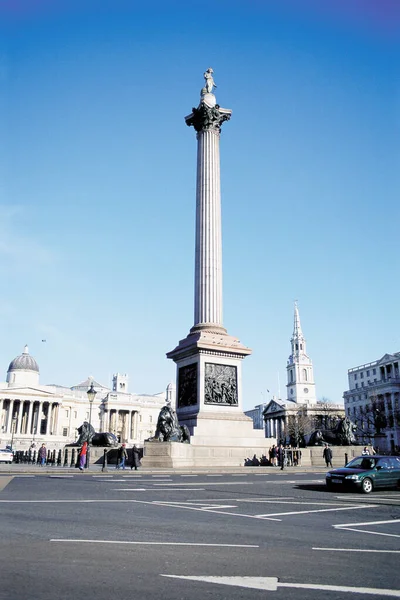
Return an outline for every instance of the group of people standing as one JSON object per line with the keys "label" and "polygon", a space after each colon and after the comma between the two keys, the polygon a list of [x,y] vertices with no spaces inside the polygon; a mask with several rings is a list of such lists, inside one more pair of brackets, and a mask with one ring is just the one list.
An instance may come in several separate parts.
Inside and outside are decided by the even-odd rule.
{"label": "group of people standing", "polygon": [[249,458],[245,459],[245,466],[267,466],[280,467],[282,471],[285,466],[298,466],[301,462],[301,450],[297,448],[286,447],[282,444],[277,445],[273,444],[269,449],[267,458],[264,454],[259,460],[255,454],[252,459]]}
{"label": "group of people standing", "polygon": [[[129,457],[125,442],[119,446],[117,453],[117,458],[116,469],[126,469],[126,463]],[[79,453],[79,470],[83,471],[86,465],[88,444],[87,441],[83,442],[83,443]],[[141,457],[139,448],[135,445],[133,445],[132,452],[131,470],[133,469],[137,470],[140,465],[141,467],[140,459]]]}
{"label": "group of people standing", "polygon": [[[126,468],[126,462],[128,459],[128,453],[125,442],[118,449],[117,456],[117,460],[116,469],[120,469],[125,470]],[[137,470],[140,465],[140,451],[135,444],[132,448],[132,453],[131,470],[133,469]]]}

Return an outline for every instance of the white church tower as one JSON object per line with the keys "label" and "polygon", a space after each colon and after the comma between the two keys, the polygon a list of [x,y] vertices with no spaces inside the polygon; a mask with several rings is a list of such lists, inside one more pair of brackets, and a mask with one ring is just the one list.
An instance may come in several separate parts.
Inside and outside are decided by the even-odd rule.
{"label": "white church tower", "polygon": [[287,364],[287,400],[302,404],[315,404],[317,400],[316,395],[312,362],[306,351],[306,342],[302,331],[297,303],[295,303],[294,312],[294,326],[293,335],[291,339],[291,352]]}

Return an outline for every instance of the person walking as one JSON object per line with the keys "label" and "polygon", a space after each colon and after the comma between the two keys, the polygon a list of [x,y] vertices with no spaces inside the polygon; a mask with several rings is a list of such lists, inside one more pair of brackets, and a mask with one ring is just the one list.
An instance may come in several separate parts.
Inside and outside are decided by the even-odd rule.
{"label": "person walking", "polygon": [[282,444],[279,444],[277,451],[278,459],[278,463],[282,471],[284,469],[285,461],[285,450]]}
{"label": "person walking", "polygon": [[277,466],[277,449],[275,445],[273,445],[271,449],[271,458],[272,466]]}
{"label": "person walking", "polygon": [[44,443],[43,443],[38,452],[39,462],[40,466],[44,466],[46,464],[47,452],[46,448]]}
{"label": "person walking", "polygon": [[329,444],[325,444],[325,447],[323,451],[323,457],[326,463],[326,467],[330,467],[333,468],[332,463],[332,458],[333,456],[331,448],[327,445]]}
{"label": "person walking", "polygon": [[86,464],[87,452],[87,448],[88,444],[87,441],[84,441],[79,455],[79,470],[82,471],[83,471]]}
{"label": "person walking", "polygon": [[366,455],[370,455],[370,454],[369,450],[367,446],[365,446],[361,454],[364,456]]}
{"label": "person walking", "polygon": [[133,469],[137,470],[140,465],[140,454],[139,450],[135,444],[132,449],[132,461],[131,470]]}
{"label": "person walking", "polygon": [[117,469],[121,469],[125,470],[125,462],[128,457],[128,456],[125,443],[124,442],[118,450],[116,470]]}

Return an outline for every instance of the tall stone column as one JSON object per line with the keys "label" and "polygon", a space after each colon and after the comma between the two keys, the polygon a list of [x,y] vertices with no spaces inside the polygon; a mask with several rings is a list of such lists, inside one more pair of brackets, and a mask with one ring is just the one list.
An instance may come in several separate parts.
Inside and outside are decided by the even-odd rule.
{"label": "tall stone column", "polygon": [[231,118],[232,110],[219,107],[213,92],[214,83],[212,69],[208,69],[204,75],[207,85],[201,90],[200,103],[185,119],[187,126],[195,128],[197,140],[196,213],[195,248],[194,313],[194,323],[189,333],[167,356],[177,363],[177,412],[180,422],[186,424],[192,432],[199,427],[198,416],[207,420],[207,427],[204,420],[204,428],[211,432],[210,418],[215,414],[222,428],[222,421],[229,422],[247,420],[242,411],[241,361],[252,352],[235,337],[228,334],[223,324],[221,191],[220,176],[220,137],[222,124]]}
{"label": "tall stone column", "polygon": [[193,125],[197,132],[197,174],[196,197],[196,226],[195,271],[194,324],[192,331],[202,328],[211,326],[215,329],[223,329],[222,296],[222,246],[221,221],[220,166],[219,144],[220,140],[220,129],[222,122],[230,118],[231,111],[225,110],[220,111],[215,106],[215,97],[211,94],[207,94],[202,100],[198,109],[193,111],[192,115],[186,118],[187,125]]}

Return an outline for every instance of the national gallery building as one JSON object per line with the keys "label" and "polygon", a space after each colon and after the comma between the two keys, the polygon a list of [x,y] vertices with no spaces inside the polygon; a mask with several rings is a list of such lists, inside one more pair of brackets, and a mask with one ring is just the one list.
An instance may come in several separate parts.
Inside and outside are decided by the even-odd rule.
{"label": "national gallery building", "polygon": [[[0,447],[4,447],[12,442],[13,447],[18,450],[28,449],[32,442],[45,444],[53,449],[75,442],[78,437],[77,428],[85,421],[90,421],[96,432],[110,432],[117,436],[119,441],[131,444],[143,445],[143,441],[154,434],[159,412],[168,400],[175,407],[175,385],[171,383],[164,392],[153,395],[128,393],[128,375],[115,374],[113,378],[112,389],[100,384],[91,377],[77,385],[70,388],[57,385],[39,385],[39,367],[36,361],[29,353],[26,345],[23,353],[11,361],[8,368],[6,382],[0,384]],[[96,394],[91,410],[87,393],[92,384]]]}

